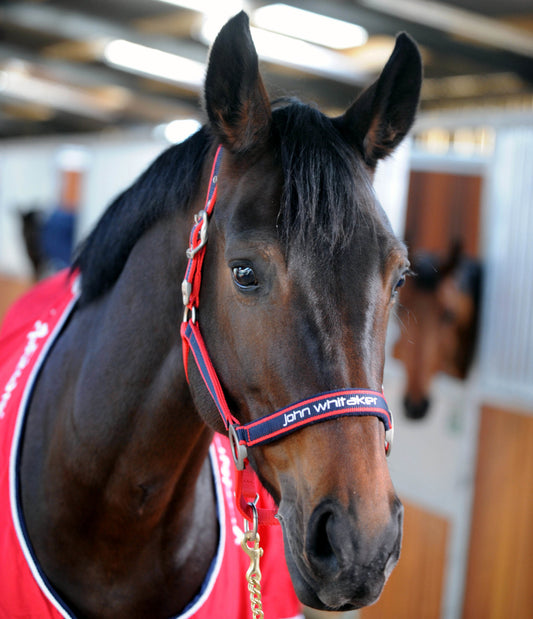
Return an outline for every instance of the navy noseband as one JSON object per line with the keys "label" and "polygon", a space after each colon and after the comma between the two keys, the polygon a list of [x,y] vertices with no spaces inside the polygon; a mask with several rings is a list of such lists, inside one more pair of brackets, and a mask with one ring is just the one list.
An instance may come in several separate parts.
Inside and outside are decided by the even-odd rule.
{"label": "navy noseband", "polygon": [[[393,437],[393,419],[382,393],[365,389],[343,389],[316,395],[242,425],[230,412],[219,380],[202,337],[197,320],[202,267],[207,239],[208,222],[216,201],[218,174],[224,149],[219,145],[214,159],[205,206],[195,218],[187,251],[188,263],[182,287],[184,314],[181,330],[184,364],[187,374],[189,355],[191,351],[206,386],[220,414],[231,441],[233,456],[237,471],[247,470],[247,448],[275,441],[305,426],[344,416],[374,416],[381,420],[385,427],[385,451],[389,455]],[[245,503],[243,512],[246,518],[251,519]],[[262,522],[273,520],[270,514]]]}

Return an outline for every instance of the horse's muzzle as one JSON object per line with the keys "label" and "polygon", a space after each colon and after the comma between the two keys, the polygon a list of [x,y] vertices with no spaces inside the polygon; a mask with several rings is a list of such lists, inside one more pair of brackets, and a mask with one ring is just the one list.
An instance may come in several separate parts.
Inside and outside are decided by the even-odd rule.
{"label": "horse's muzzle", "polygon": [[417,400],[413,399],[411,396],[407,395],[404,398],[404,407],[406,418],[414,420],[419,420],[425,418],[428,413],[430,406],[430,401],[427,397],[423,397]]}
{"label": "horse's muzzle", "polygon": [[303,553],[298,554],[296,541],[291,534],[291,527],[284,526],[285,548],[287,562],[296,592],[301,602],[311,607],[323,610],[342,611],[357,609],[374,603],[379,597],[386,581],[398,561],[400,552],[403,520],[403,507],[396,497],[392,502],[389,521],[377,531],[367,534],[363,525],[354,513],[332,499],[326,499],[314,509],[309,519],[305,536]]}

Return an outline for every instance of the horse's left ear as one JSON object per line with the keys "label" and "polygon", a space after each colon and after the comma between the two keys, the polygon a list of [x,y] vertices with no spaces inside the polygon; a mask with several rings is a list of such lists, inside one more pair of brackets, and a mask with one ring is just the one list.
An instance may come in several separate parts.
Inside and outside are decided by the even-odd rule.
{"label": "horse's left ear", "polygon": [[231,151],[237,153],[245,153],[253,147],[264,143],[269,135],[271,116],[271,109],[268,97],[259,72],[258,58],[250,33],[248,16],[243,11],[230,20],[220,31],[211,49],[205,83],[205,106],[212,128],[220,142]]}
{"label": "horse's left ear", "polygon": [[418,105],[422,79],[422,66],[420,54],[414,41],[404,32],[397,36],[395,47],[378,80],[363,92],[345,114],[335,120],[346,139],[357,147],[361,153],[366,164],[373,170],[378,160],[390,154],[402,140],[410,128],[414,120]]}
{"label": "horse's left ear", "polygon": [[444,259],[439,268],[439,272],[442,277],[448,276],[456,270],[464,256],[463,243],[462,239],[456,237],[451,243],[448,252],[448,254]]}

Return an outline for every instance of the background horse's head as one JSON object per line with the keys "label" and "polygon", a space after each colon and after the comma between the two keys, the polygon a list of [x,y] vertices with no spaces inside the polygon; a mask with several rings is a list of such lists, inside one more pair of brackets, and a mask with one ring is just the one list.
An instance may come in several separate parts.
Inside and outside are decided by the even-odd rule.
{"label": "background horse's head", "polygon": [[438,372],[444,372],[456,378],[464,379],[470,367],[475,349],[481,290],[481,268],[478,262],[465,256],[460,243],[453,243],[444,259],[426,252],[416,252],[412,258],[412,268],[416,277],[410,278],[401,295],[400,315],[402,331],[395,348],[395,355],[405,363],[407,380],[404,402],[406,417],[419,420],[426,415],[430,406],[430,387],[433,376]]}
{"label": "background horse's head", "polygon": [[[258,62],[245,15],[241,13],[224,27],[212,48],[205,86],[205,103],[213,134],[226,149],[218,176],[218,199],[210,226],[201,293],[201,330],[233,413],[243,423],[319,393],[351,386],[381,391],[388,316],[409,265],[405,249],[395,236],[372,190],[371,179],[377,162],[397,146],[413,123],[421,81],[421,62],[416,46],[406,35],[399,35],[392,55],[378,80],[340,117],[329,118],[310,107],[290,100],[271,109],[258,69]],[[284,534],[286,559],[298,595],[304,603],[318,608],[341,609],[359,607],[375,601],[399,556],[403,510],[391,483],[385,458],[384,427],[376,417],[348,418],[311,425],[280,441],[250,450],[248,457],[277,502]],[[224,430],[195,366],[190,367],[189,377],[195,403],[203,418],[216,430]]]}

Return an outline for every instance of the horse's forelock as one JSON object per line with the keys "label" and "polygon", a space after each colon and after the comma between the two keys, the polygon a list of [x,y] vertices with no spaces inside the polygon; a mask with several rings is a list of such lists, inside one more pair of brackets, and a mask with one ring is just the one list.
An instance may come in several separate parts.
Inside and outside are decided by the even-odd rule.
{"label": "horse's forelock", "polygon": [[286,246],[304,247],[308,250],[316,249],[325,255],[334,253],[336,249],[346,247],[349,243],[358,227],[372,227],[369,205],[374,205],[375,200],[370,180],[362,162],[351,147],[347,144],[329,119],[314,108],[295,102],[274,110],[273,119],[274,134],[279,141],[280,161],[283,173],[284,183],[278,219],[278,233]]}

